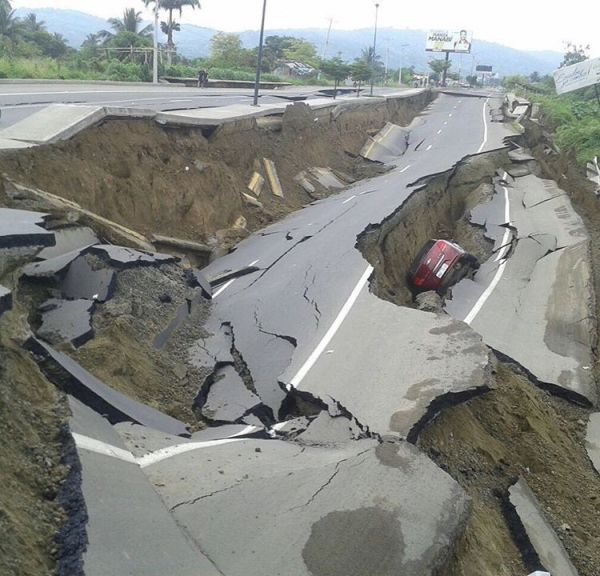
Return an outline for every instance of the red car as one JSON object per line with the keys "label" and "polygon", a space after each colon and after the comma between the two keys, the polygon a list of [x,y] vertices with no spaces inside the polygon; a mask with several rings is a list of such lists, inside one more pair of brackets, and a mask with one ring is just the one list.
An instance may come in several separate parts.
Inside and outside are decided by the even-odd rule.
{"label": "red car", "polygon": [[408,274],[408,280],[417,291],[442,290],[455,283],[464,277],[471,271],[479,268],[479,263],[476,257],[468,253],[457,244],[446,240],[430,240],[423,247],[413,262]]}

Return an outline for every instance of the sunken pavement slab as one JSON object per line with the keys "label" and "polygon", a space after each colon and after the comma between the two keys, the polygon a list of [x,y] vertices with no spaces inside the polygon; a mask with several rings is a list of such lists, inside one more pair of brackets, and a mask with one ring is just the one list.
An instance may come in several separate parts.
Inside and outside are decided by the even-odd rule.
{"label": "sunken pavement slab", "polygon": [[39,306],[42,313],[42,324],[35,334],[51,344],[56,344],[64,342],[71,342],[74,346],[79,347],[92,338],[95,334],[91,325],[91,316],[95,303],[89,300],[80,299],[76,300],[68,300],[50,299]]}
{"label": "sunken pavement slab", "polygon": [[1,285],[0,286],[0,316],[5,312],[12,308],[12,292],[7,288]]}
{"label": "sunken pavement slab", "polygon": [[72,415],[69,423],[81,466],[82,490],[88,514],[88,522],[85,528],[89,544],[83,555],[85,575],[90,576],[122,576],[128,574],[137,574],[145,576],[162,576],[169,574],[180,576],[218,576],[218,572],[211,563],[190,541],[178,526],[149,482],[113,427],[101,416],[72,397],[68,397]]}
{"label": "sunken pavement slab", "polygon": [[552,181],[526,175],[509,182],[497,182],[493,199],[472,212],[475,224],[485,222],[488,236],[496,239],[496,250],[490,259],[483,264],[473,279],[465,279],[452,288],[452,300],[446,300],[445,309],[456,318],[465,320],[481,335],[487,345],[521,365],[543,386],[582,404],[595,404],[598,399],[592,371],[595,333],[594,314],[594,297],[589,239],[582,220],[575,211],[567,194]]}
{"label": "sunken pavement slab", "polygon": [[47,214],[30,211],[0,208],[0,248],[14,248],[28,246],[55,246],[55,241],[54,233],[42,227]]}
{"label": "sunken pavement slab", "polygon": [[[424,424],[444,406],[488,390],[491,384],[489,351],[478,334],[465,324],[449,317],[398,306],[379,298],[364,289],[357,300],[352,313],[345,320],[318,361],[295,387],[301,393],[307,393],[328,405],[340,404],[363,426],[376,433],[383,434],[396,433],[413,441]],[[281,380],[294,385],[300,367],[296,358]],[[370,334],[373,326],[378,326],[378,337],[362,341],[361,346],[356,346],[356,334]]]}
{"label": "sunken pavement slab", "polygon": [[590,416],[587,428],[586,443],[586,450],[596,470],[600,475],[600,413],[595,413]]}
{"label": "sunken pavement slab", "polygon": [[577,576],[578,572],[572,564],[564,547],[542,512],[542,508],[524,479],[520,478],[518,482],[509,489],[509,495],[510,503],[513,507],[538,558],[541,565],[538,568],[547,570],[550,574],[560,576]]}
{"label": "sunken pavement slab", "polygon": [[[412,445],[401,441],[360,440],[333,447],[315,447],[277,440],[233,439],[224,443],[210,442],[203,447],[145,463],[142,467],[178,523],[221,573],[230,576],[263,576],[267,574],[284,574],[288,576],[366,576],[381,575],[428,576],[446,564],[454,544],[462,533],[470,508],[470,501],[458,484]],[[144,445],[144,436],[128,439],[135,446]]]}
{"label": "sunken pavement slab", "polygon": [[159,411],[132,399],[106,385],[65,354],[56,350],[38,339],[30,338],[26,343],[26,348],[34,354],[46,376],[59,387],[99,413],[104,415],[112,423],[130,421],[146,425],[170,434],[188,436],[188,432],[185,424]]}

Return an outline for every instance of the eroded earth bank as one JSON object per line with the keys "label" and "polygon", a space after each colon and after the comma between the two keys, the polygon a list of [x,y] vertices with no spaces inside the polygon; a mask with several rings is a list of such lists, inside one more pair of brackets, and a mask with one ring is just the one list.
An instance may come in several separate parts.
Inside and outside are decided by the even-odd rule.
{"label": "eroded earth bank", "polygon": [[[0,155],[3,183],[0,198],[0,402],[2,433],[0,453],[0,574],[244,574],[516,576],[543,569],[553,574],[596,576],[600,566],[600,420],[597,412],[596,299],[600,212],[595,195],[534,120],[522,120],[527,131],[450,162],[427,160],[439,117],[483,118],[491,133],[502,101],[496,96],[471,97],[419,95],[313,109],[298,103],[281,114],[209,127],[161,126],[149,120],[108,120],[63,142]],[[444,293],[416,296],[405,281],[412,260],[429,238],[453,239],[479,258],[481,268]],[[509,123],[495,122],[501,136],[510,136]],[[413,179],[407,166],[421,166],[423,176]],[[348,268],[350,279],[339,281],[339,268]]]}

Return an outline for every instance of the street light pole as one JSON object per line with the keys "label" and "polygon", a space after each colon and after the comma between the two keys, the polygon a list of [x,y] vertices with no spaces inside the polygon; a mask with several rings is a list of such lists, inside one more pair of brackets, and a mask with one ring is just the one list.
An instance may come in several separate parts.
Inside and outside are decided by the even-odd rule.
{"label": "street light pole", "polygon": [[262,62],[264,29],[265,21],[266,10],[267,0],[263,0],[263,5],[261,25],[259,42],[257,63],[256,76],[254,91],[253,105],[258,107],[258,98],[260,79]]}
{"label": "street light pole", "polygon": [[376,45],[377,35],[377,31],[378,13],[379,3],[375,3],[375,21],[374,30],[373,49],[371,63],[371,77],[370,92],[370,96],[373,96],[374,79],[375,69]]}
{"label": "street light pole", "polygon": [[158,14],[159,8],[159,0],[156,0],[154,7],[154,25],[153,48],[153,83],[158,85],[158,32],[159,18]]}

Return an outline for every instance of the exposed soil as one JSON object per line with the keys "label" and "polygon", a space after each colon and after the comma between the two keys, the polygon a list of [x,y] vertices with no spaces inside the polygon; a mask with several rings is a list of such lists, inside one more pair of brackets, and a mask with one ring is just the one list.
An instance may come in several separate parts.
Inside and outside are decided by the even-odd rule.
{"label": "exposed soil", "polygon": [[60,501],[61,486],[66,479],[69,471],[63,464],[64,449],[62,433],[68,414],[65,399],[41,373],[30,355],[21,348],[22,339],[27,329],[23,310],[15,309],[0,318],[0,487],[0,575],[39,576],[54,573],[58,550],[54,537],[67,519]]}
{"label": "exposed soil", "polygon": [[[310,167],[331,167],[344,179],[354,180],[379,173],[386,168],[357,156],[369,132],[377,132],[388,120],[407,125],[433,97],[429,92],[414,97],[364,105],[313,111],[301,102],[288,108],[282,118],[252,119],[224,125],[209,135],[198,128],[162,127],[148,120],[110,120],[87,130],[64,142],[0,155],[0,171],[16,181],[77,202],[83,207],[146,235],[159,234],[199,241],[215,238],[230,244],[240,239],[239,231],[228,242],[227,233],[241,216],[245,218],[247,234],[331,192],[314,181],[315,193],[308,193],[293,178]],[[267,181],[258,200],[263,204],[263,209],[245,204],[241,192],[250,193],[246,186],[255,170],[267,179],[262,158],[274,160],[284,193],[284,199],[273,196]]]}
{"label": "exposed soil", "polygon": [[497,389],[443,412],[422,432],[418,444],[437,463],[460,483],[473,499],[474,511],[451,564],[442,576],[521,576],[540,567],[526,565],[516,544],[503,511],[508,489],[520,476],[524,477],[542,506],[545,514],[560,538],[581,576],[597,576],[600,563],[600,531],[597,524],[600,511],[600,477],[593,468],[584,447],[586,426],[589,411],[556,397],[536,387],[512,365],[499,364],[496,376]]}

